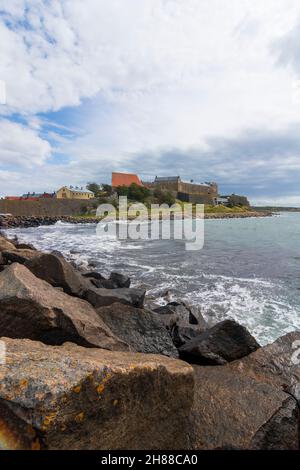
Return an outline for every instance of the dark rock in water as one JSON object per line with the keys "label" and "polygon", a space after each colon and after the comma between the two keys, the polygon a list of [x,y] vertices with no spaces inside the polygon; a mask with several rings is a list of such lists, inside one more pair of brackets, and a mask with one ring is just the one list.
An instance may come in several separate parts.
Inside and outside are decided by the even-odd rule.
{"label": "dark rock in water", "polygon": [[89,261],[88,266],[93,267],[91,268],[95,267],[95,269],[98,265],[98,263],[94,261]]}
{"label": "dark rock in water", "polygon": [[99,273],[95,271],[90,271],[82,273],[82,276],[89,278],[101,280],[107,279],[104,276]]}
{"label": "dark rock in water", "polygon": [[31,244],[22,243],[18,243],[17,245],[16,243],[16,248],[19,249],[29,249],[35,251],[36,251],[36,248]]}
{"label": "dark rock in water", "polygon": [[170,302],[166,305],[155,309],[152,311],[159,315],[169,331],[176,347],[180,347],[188,341],[197,336],[207,328],[207,324],[201,313],[200,308],[192,306],[189,306],[183,302]]}
{"label": "dark rock in water", "polygon": [[113,282],[117,288],[129,288],[131,283],[130,278],[127,276],[116,272],[112,272],[110,275],[110,276],[109,280]]}
{"label": "dark rock in water", "polygon": [[34,276],[25,266],[15,263],[5,269],[0,275],[0,330],[2,335],[14,338],[26,338],[43,341],[48,344],[61,344],[68,340],[87,347],[99,347],[113,350],[129,350],[128,346],[116,337],[102,321],[90,304],[83,300],[68,295],[59,291],[46,282]]}
{"label": "dark rock in water", "polygon": [[14,263],[16,262],[22,264],[23,264],[27,261],[32,259],[40,255],[41,253],[35,250],[27,249],[16,249],[12,250],[7,250],[2,252],[2,254],[6,264],[10,263]]}
{"label": "dark rock in water", "polygon": [[98,288],[110,289],[114,289],[118,287],[109,279],[106,279],[104,278],[100,280],[101,279],[97,279],[91,278],[90,280],[93,286],[94,286]]}
{"label": "dark rock in water", "polygon": [[260,347],[254,337],[249,333],[247,329],[236,322],[232,320],[226,320],[217,324],[213,327],[205,331],[198,336],[179,348],[180,356],[182,359],[195,364],[212,364],[221,365],[246,356]]}
{"label": "dark rock in water", "polygon": [[7,338],[1,338],[6,348],[6,362],[0,365],[0,381],[1,445],[10,450],[24,449],[75,450],[135,450],[188,449],[187,435],[188,417],[193,401],[194,384],[193,371],[189,365],[180,361],[157,355],[147,355],[136,353],[113,352],[99,349],[88,349],[69,343],[56,347],[29,340],[14,340]]}
{"label": "dark rock in water", "polygon": [[114,334],[132,347],[134,351],[146,353],[161,354],[173,357],[178,357],[178,353],[172,342],[171,338],[164,325],[160,320],[158,316],[148,311],[119,303],[115,303],[110,306],[99,308],[96,310],[102,320],[111,330]]}
{"label": "dark rock in water", "polygon": [[141,289],[135,288],[124,288],[110,289],[91,287],[86,290],[83,297],[87,300],[95,307],[107,306],[117,302],[130,305],[142,309],[145,295],[145,291]]}
{"label": "dark rock in water", "polygon": [[237,370],[232,367],[234,363],[223,366],[194,366],[195,374],[195,395],[193,408],[190,417],[190,427],[189,436],[192,449],[221,449],[225,448],[267,450],[275,449],[282,450],[289,449],[299,449],[298,429],[299,411],[296,400],[278,387],[264,381],[259,377],[252,377],[247,374],[247,369]]}
{"label": "dark rock in water", "polygon": [[62,257],[53,253],[47,254],[45,253],[26,262],[25,265],[34,275],[54,286],[63,288],[66,293],[79,297],[82,297],[84,291],[89,285],[88,283],[74,267]]}
{"label": "dark rock in water", "polygon": [[130,286],[130,280],[127,276],[117,273],[111,273],[110,278],[108,279],[104,277],[104,276],[97,272],[91,271],[93,272],[87,272],[83,274],[83,276],[89,278],[94,286],[98,288],[114,289],[119,288],[129,288]]}
{"label": "dark rock in water", "polygon": [[177,318],[177,323],[184,326],[193,325],[197,325],[203,330],[207,329],[207,324],[201,313],[200,307],[187,305],[185,302],[177,302],[173,301],[168,303],[167,305],[156,308],[153,311],[162,315],[175,315]]}

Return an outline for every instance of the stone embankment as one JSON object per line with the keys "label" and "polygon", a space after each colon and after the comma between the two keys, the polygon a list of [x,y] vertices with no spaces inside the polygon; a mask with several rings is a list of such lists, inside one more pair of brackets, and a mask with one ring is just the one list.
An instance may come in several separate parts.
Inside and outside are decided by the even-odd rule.
{"label": "stone embankment", "polygon": [[[98,223],[100,218],[91,217],[57,216],[0,216],[0,227],[7,229],[10,228],[24,228],[37,227],[43,225],[53,225],[60,221],[65,223],[80,224],[85,224],[89,223],[94,224]],[[267,217],[272,216],[272,212],[268,211],[246,211],[248,212],[208,213],[205,214],[205,219],[225,219],[248,218]]]}
{"label": "stone embankment", "polygon": [[145,290],[131,287],[130,279],[124,274],[112,273],[108,279],[97,271],[79,270],[59,253],[41,253],[32,246],[0,236],[0,443],[1,449],[193,449],[299,449],[300,361],[296,347],[300,342],[300,332],[289,333],[268,346],[261,347],[245,327],[229,319],[211,326],[202,315],[200,308],[175,301],[159,307],[149,300],[145,303]]}

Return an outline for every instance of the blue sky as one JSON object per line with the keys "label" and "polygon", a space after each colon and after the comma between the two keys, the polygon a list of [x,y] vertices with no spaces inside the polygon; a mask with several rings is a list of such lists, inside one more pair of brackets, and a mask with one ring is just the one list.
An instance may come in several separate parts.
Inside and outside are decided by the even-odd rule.
{"label": "blue sky", "polygon": [[300,8],[297,0],[111,0],[0,0],[0,79],[6,83],[6,104],[0,104],[0,196],[20,194],[29,191],[54,190],[65,184],[82,185],[89,181],[109,182],[111,171],[134,171],[147,180],[157,175],[180,174],[183,178],[199,181],[217,181],[223,194],[234,192],[248,195],[252,203],[300,206]]}

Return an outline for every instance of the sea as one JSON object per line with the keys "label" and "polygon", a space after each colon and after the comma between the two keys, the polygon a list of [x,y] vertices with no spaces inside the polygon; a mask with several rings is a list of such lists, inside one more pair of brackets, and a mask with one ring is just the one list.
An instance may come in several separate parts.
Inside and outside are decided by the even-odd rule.
{"label": "sea", "polygon": [[204,244],[202,249],[197,251],[186,251],[184,240],[119,240],[109,235],[99,235],[94,224],[71,224],[59,222],[52,226],[41,226],[37,228],[20,228],[7,230],[6,234],[11,237],[17,235],[20,241],[33,243],[38,249],[46,251],[58,250],[68,258],[85,267],[91,263],[94,269],[107,276],[112,271],[122,272],[131,277],[133,286],[141,286],[147,289],[147,298],[155,304],[162,305],[171,300],[182,300],[190,304],[199,305],[210,326],[223,319],[231,318],[246,326],[263,346],[288,332],[300,329],[300,213],[283,212],[271,217],[234,219],[204,220]]}

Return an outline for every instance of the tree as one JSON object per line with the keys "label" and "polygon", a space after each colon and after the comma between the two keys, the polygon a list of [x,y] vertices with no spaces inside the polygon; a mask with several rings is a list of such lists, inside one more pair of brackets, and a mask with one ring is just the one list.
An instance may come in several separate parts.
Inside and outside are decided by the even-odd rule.
{"label": "tree", "polygon": [[169,206],[173,205],[176,201],[176,199],[173,194],[169,191],[164,191],[160,188],[156,188],[153,193],[154,196],[158,204],[168,204]]}
{"label": "tree", "polygon": [[107,184],[103,184],[102,187],[103,192],[105,192],[108,196],[112,194],[113,193],[113,189],[111,185]]}
{"label": "tree", "polygon": [[100,185],[94,182],[90,182],[87,184],[87,188],[88,190],[93,192],[95,196],[95,197],[99,197],[100,191],[101,193],[101,189]]}
{"label": "tree", "polygon": [[118,196],[127,196],[128,199],[132,201],[141,202],[145,202],[150,195],[150,191],[147,187],[140,186],[135,183],[133,183],[129,186],[127,186],[123,185],[116,188],[116,189]]}

